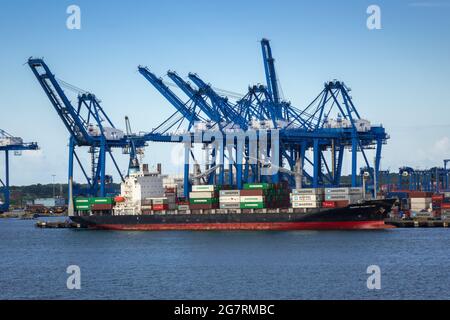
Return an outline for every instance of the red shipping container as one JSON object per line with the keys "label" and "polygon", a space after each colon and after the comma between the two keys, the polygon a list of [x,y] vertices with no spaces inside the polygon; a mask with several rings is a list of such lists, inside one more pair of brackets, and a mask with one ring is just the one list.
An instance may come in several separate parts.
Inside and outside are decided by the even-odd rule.
{"label": "red shipping container", "polygon": [[333,201],[326,201],[322,202],[322,207],[327,208],[334,208],[336,207],[336,203]]}
{"label": "red shipping container", "polygon": [[443,202],[441,205],[441,208],[444,209],[450,209],[450,203]]}
{"label": "red shipping container", "polygon": [[414,191],[409,192],[410,198],[430,198],[434,195],[433,194],[432,192]]}
{"label": "red shipping container", "polygon": [[240,196],[264,196],[265,194],[265,190],[259,189],[255,190],[240,190]]}
{"label": "red shipping container", "polygon": [[92,210],[95,211],[103,211],[112,210],[113,206],[112,204],[92,204],[91,207]]}
{"label": "red shipping container", "polygon": [[218,204],[190,204],[189,206],[191,210],[201,210],[201,209],[205,210],[212,209],[216,209],[218,208]]}
{"label": "red shipping container", "polygon": [[156,211],[168,210],[168,204],[156,204],[152,206],[153,210]]}
{"label": "red shipping container", "polygon": [[432,201],[443,201],[444,197],[444,195],[442,194],[438,194],[440,195],[433,195],[432,197]]}

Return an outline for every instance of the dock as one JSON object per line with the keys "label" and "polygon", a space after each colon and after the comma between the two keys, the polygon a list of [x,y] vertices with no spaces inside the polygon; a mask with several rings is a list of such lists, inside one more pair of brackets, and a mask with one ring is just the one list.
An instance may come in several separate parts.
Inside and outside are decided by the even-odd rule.
{"label": "dock", "polygon": [[448,228],[450,223],[450,220],[432,219],[427,220],[425,219],[410,220],[392,219],[386,219],[384,223],[394,226],[398,228]]}
{"label": "dock", "polygon": [[34,225],[38,228],[57,229],[80,229],[85,228],[80,225],[80,224],[68,221],[61,221],[53,222],[43,221],[39,221]]}

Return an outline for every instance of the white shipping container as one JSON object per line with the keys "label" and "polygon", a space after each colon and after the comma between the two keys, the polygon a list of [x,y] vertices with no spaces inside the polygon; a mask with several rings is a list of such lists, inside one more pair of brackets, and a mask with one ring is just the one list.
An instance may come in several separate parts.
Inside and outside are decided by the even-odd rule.
{"label": "white shipping container", "polygon": [[215,191],[215,185],[193,185],[192,187],[192,191],[194,192],[198,192],[207,191],[211,192]]}
{"label": "white shipping container", "polygon": [[240,190],[221,190],[219,194],[221,195],[219,196],[240,196]]}
{"label": "white shipping container", "polygon": [[317,208],[321,207],[321,202],[315,202],[297,201],[293,201],[292,203],[292,207],[295,208]]}
{"label": "white shipping container", "polygon": [[293,195],[319,195],[324,193],[324,189],[322,188],[304,188],[300,189],[293,189],[292,192]]}
{"label": "white shipping container", "polygon": [[416,204],[428,204],[432,203],[432,199],[430,198],[411,198],[410,201],[411,201],[411,205]]}
{"label": "white shipping container", "polygon": [[240,203],[240,197],[238,196],[222,196],[220,197],[219,198],[219,202],[222,203]]}
{"label": "white shipping container", "polygon": [[291,200],[294,201],[315,201],[313,202],[323,201],[323,195],[297,195],[291,194]]}
{"label": "white shipping container", "polygon": [[328,194],[325,196],[325,200],[330,201],[334,201],[347,200],[351,202],[355,202],[361,200],[362,200],[362,195],[358,195],[342,194]]}
{"label": "white shipping container", "polygon": [[190,192],[189,194],[189,198],[193,199],[204,198],[213,198],[215,197],[215,193],[213,192]]}
{"label": "white shipping container", "polygon": [[240,203],[220,203],[220,209],[240,209]]}
{"label": "white shipping container", "polygon": [[244,196],[240,197],[240,203],[258,202],[262,202],[264,201],[264,197],[262,196]]}
{"label": "white shipping container", "polygon": [[362,194],[363,192],[362,188],[353,187],[355,188],[344,187],[346,188],[326,188],[325,190],[325,194]]}

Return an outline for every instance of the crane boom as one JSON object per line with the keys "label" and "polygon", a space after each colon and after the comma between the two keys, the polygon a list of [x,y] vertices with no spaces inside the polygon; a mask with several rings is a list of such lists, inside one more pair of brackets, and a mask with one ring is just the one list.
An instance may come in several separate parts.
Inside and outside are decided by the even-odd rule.
{"label": "crane boom", "polygon": [[155,75],[146,67],[139,66],[138,69],[141,74],[176,108],[182,115],[190,121],[190,123],[201,120],[194,112],[188,108],[186,106],[177,95],[164,84],[162,80]]}
{"label": "crane boom", "polygon": [[197,104],[204,113],[213,121],[220,124],[221,119],[221,115],[208,104],[202,97],[200,92],[195,90],[189,83],[185,82],[182,78],[172,71],[168,71],[167,75],[168,75],[171,80],[193,101]]}
{"label": "crane boom", "polygon": [[198,75],[193,73],[189,73],[188,77],[195,83],[197,87],[209,97],[212,103],[215,107],[219,109],[223,117],[229,121],[239,125],[241,129],[246,130],[248,129],[248,125],[247,120],[243,117],[229,104],[227,99],[219,95],[214,91],[210,85],[205,83]]}
{"label": "crane boom", "polygon": [[53,106],[62,120],[67,129],[74,138],[80,143],[85,143],[92,140],[92,138],[85,129],[83,124],[75,109],[70,102],[68,98],[45,62],[41,59],[30,58],[27,63],[50,100]]}

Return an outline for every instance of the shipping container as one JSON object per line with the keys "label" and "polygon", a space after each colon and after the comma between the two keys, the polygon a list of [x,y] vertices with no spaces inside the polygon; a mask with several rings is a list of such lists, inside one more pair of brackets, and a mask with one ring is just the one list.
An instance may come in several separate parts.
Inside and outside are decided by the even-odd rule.
{"label": "shipping container", "polygon": [[189,197],[190,199],[207,198],[215,198],[217,197],[217,193],[215,192],[206,191],[204,192],[191,192],[189,193]]}
{"label": "shipping container", "polygon": [[152,207],[153,211],[160,211],[167,210],[169,209],[168,204],[154,204]]}
{"label": "shipping container", "polygon": [[215,204],[190,204],[189,206],[191,210],[200,210],[217,209],[218,207],[218,203],[213,203]]}
{"label": "shipping container", "polygon": [[218,199],[216,198],[201,198],[199,199],[190,199],[190,204],[213,204],[218,203]]}
{"label": "shipping container", "polygon": [[309,201],[311,202],[303,201],[295,201],[293,202],[292,203],[292,207],[295,208],[320,208],[322,203],[321,202],[317,202]]}
{"label": "shipping container", "polygon": [[220,202],[220,209],[240,209],[240,202],[234,203],[228,203]]}
{"label": "shipping container", "polygon": [[212,192],[218,189],[217,188],[215,185],[193,185],[192,188],[192,192],[201,192],[205,191]]}
{"label": "shipping container", "polygon": [[219,202],[222,203],[239,203],[240,201],[240,197],[238,196],[222,196],[219,198]]}
{"label": "shipping container", "polygon": [[153,205],[160,204],[168,204],[170,200],[165,197],[158,197],[156,198],[151,198],[152,203]]}
{"label": "shipping container", "polygon": [[114,204],[114,198],[110,197],[95,197],[90,199],[92,205],[93,204]]}
{"label": "shipping container", "polygon": [[322,188],[304,188],[300,189],[293,189],[292,192],[293,195],[317,195],[324,194],[324,189]]}
{"label": "shipping container", "polygon": [[268,183],[245,183],[244,186],[244,190],[250,190],[261,189],[266,190],[272,188],[272,185]]}
{"label": "shipping container", "polygon": [[261,204],[264,200],[264,197],[262,196],[241,196],[240,198],[240,202],[242,203],[246,203],[261,202]]}
{"label": "shipping container", "polygon": [[105,211],[112,210],[113,206],[112,204],[92,204],[91,207],[92,211]]}
{"label": "shipping container", "polygon": [[332,201],[326,201],[322,202],[322,207],[327,208],[335,208],[336,206],[336,202]]}
{"label": "shipping container", "polygon": [[267,190],[263,190],[262,189],[258,190],[241,190],[240,192],[240,196],[263,196],[267,194]]}
{"label": "shipping container", "polygon": [[363,194],[363,192],[362,188],[355,188],[343,187],[341,188],[325,188],[325,194],[328,195],[353,195]]}
{"label": "shipping container", "polygon": [[260,209],[265,208],[264,203],[262,202],[248,202],[242,203],[241,201],[240,206],[240,208],[243,209]]}
{"label": "shipping container", "polygon": [[221,198],[223,196],[240,196],[240,190],[221,190],[219,194],[220,194]]}
{"label": "shipping container", "polygon": [[324,197],[323,195],[291,195],[291,200],[294,201],[312,201],[314,202],[323,201]]}
{"label": "shipping container", "polygon": [[89,211],[91,210],[91,206],[88,204],[81,204],[83,205],[79,204],[81,205],[75,205],[75,210],[80,211]]}

